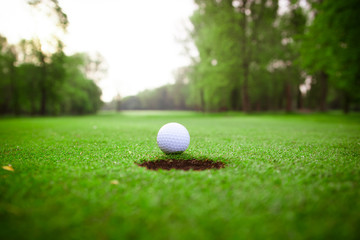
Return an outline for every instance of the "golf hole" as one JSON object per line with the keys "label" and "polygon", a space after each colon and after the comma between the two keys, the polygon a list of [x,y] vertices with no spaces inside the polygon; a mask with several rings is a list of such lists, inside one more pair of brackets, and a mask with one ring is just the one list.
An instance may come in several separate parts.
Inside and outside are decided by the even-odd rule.
{"label": "golf hole", "polygon": [[151,161],[146,161],[141,163],[137,163],[138,166],[145,167],[150,170],[159,170],[157,169],[169,170],[173,169],[182,170],[186,171],[191,170],[199,171],[213,169],[220,169],[225,167],[225,164],[222,162],[217,162],[209,160],[183,159],[165,159],[161,160]]}

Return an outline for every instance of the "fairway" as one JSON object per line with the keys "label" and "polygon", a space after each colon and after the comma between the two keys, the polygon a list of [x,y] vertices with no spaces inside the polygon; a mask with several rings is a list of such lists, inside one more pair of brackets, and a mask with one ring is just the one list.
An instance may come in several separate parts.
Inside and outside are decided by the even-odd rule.
{"label": "fairway", "polygon": [[[80,117],[0,118],[0,234],[0,239],[360,239],[360,117],[357,113],[346,116],[334,114],[292,115],[239,114],[235,113],[207,114],[188,112],[124,112],[119,114],[109,113]],[[156,144],[156,135],[161,126],[169,122],[178,122],[187,127],[191,137],[190,144],[186,152],[173,158],[219,161],[225,163],[225,168],[203,171],[162,170],[154,171],[136,165],[144,161],[167,159]],[[10,163],[14,171],[8,167]]]}

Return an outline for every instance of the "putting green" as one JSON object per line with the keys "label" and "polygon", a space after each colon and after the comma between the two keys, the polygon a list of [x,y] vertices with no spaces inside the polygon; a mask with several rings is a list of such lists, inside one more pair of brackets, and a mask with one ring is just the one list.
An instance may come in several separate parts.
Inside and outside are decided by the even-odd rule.
{"label": "putting green", "polygon": [[[336,114],[288,115],[199,114],[190,112],[125,112],[120,114],[104,113],[96,116],[47,118],[0,118],[0,239],[354,239],[359,238],[360,208],[360,115],[345,116]],[[156,135],[159,128],[167,122],[179,122],[189,130],[191,138],[188,151],[174,158],[183,159],[209,159],[226,163],[226,168],[201,171],[162,170],[152,171],[134,164],[147,160],[156,160],[168,158],[157,148]]]}

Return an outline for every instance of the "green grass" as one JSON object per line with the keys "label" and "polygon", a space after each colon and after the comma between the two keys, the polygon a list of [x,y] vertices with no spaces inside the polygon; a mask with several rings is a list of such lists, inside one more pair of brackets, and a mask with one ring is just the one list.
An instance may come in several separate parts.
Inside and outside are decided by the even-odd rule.
{"label": "green grass", "polygon": [[[82,117],[0,119],[0,166],[12,165],[15,171],[11,172],[0,168],[0,239],[360,239],[360,115],[261,115],[225,114],[207,115],[185,112],[128,112],[121,114],[104,114]],[[172,121],[180,122],[188,128],[191,136],[190,148],[181,157],[200,159],[206,158],[226,162],[226,168],[220,170],[194,171],[150,171],[135,164],[144,160],[153,160],[164,157],[156,145],[156,133],[162,125]],[[111,180],[118,180],[119,184],[111,184]]]}

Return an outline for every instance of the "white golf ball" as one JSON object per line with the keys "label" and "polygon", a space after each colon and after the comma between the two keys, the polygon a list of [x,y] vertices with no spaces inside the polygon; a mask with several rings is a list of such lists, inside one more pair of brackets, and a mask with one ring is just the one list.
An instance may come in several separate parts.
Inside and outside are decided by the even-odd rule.
{"label": "white golf ball", "polygon": [[157,138],[157,143],[159,147],[163,152],[167,154],[174,153],[181,153],[185,151],[188,147],[190,142],[190,136],[188,130],[182,125],[178,123],[172,122],[174,123],[168,123],[161,127],[158,133]]}

